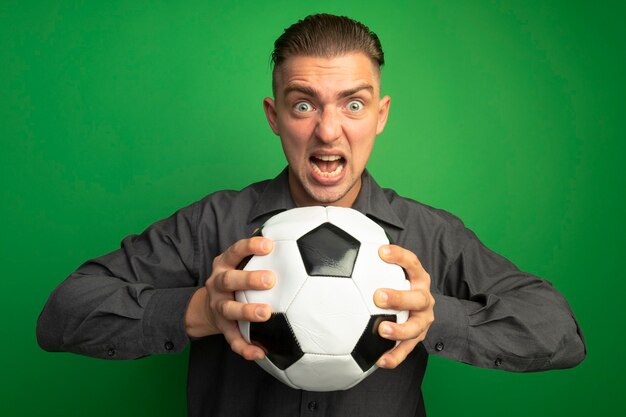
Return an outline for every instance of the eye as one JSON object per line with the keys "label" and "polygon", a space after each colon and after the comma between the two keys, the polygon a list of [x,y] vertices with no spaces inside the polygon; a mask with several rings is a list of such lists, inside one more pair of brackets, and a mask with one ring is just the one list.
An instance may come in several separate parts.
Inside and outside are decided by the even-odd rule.
{"label": "eye", "polygon": [[295,108],[296,111],[299,112],[309,112],[313,110],[313,106],[309,103],[305,101],[300,102],[296,103]]}
{"label": "eye", "polygon": [[352,112],[357,112],[363,109],[364,106],[363,103],[357,100],[351,100],[347,105],[348,110]]}

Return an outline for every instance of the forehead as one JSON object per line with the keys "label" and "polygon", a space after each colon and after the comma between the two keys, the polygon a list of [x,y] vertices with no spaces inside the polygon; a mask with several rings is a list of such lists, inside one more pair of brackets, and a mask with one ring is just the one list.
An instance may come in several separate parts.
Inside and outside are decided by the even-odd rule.
{"label": "forehead", "polygon": [[363,53],[357,52],[335,57],[301,56],[294,56],[287,59],[278,67],[274,73],[275,95],[281,95],[294,85],[311,87],[316,90],[341,89],[348,89],[358,85],[372,85],[374,95],[379,95],[380,77],[380,71],[377,65]]}

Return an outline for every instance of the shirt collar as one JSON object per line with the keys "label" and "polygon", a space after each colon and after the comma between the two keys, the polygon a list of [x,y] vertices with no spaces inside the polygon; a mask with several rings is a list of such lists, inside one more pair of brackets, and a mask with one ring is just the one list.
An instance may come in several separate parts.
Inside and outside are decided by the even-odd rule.
{"label": "shirt collar", "polygon": [[386,223],[399,229],[404,229],[404,223],[397,215],[389,203],[382,189],[371,176],[366,169],[362,175],[362,187],[352,208],[375,219]]}
{"label": "shirt collar", "polygon": [[[362,173],[362,184],[360,192],[352,208],[368,216],[400,229],[404,229],[404,224],[391,207],[384,193],[383,189],[376,183],[367,170]],[[285,168],[278,176],[268,182],[261,194],[257,202],[251,211],[247,222],[250,223],[262,216],[287,210],[296,207],[291,195],[288,191],[288,168]]]}
{"label": "shirt collar", "polygon": [[286,168],[277,176],[268,182],[266,186],[261,192],[258,200],[252,209],[248,218],[248,223],[251,223],[260,217],[268,214],[287,210],[296,207],[289,191],[288,178],[288,168]]}

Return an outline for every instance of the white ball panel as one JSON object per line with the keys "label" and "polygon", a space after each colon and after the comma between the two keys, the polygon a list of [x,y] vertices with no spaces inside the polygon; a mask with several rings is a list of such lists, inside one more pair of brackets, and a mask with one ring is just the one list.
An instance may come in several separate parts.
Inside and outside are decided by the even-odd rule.
{"label": "white ball panel", "polygon": [[245,292],[243,291],[236,291],[235,294],[235,299],[237,302],[244,303],[248,303]]}
{"label": "white ball panel", "polygon": [[305,207],[292,209],[278,214],[268,220],[264,225],[262,231],[263,236],[275,241],[288,240],[296,240],[321,224],[327,221],[327,216],[325,207],[315,206],[313,207]]}
{"label": "white ball panel", "polygon": [[266,357],[261,360],[257,360],[256,363],[267,372],[271,374],[279,380],[292,388],[297,389],[301,389],[292,383],[286,375],[284,371],[278,368],[270,361]]}
{"label": "white ball panel", "polygon": [[254,270],[272,270],[276,275],[276,281],[274,287],[270,289],[261,291],[253,290],[245,290],[245,296],[249,303],[265,303],[270,305],[273,312],[285,312],[293,298],[300,289],[308,277],[301,258],[297,245],[295,241],[279,241],[274,243],[274,249],[268,255],[252,257],[244,269],[249,271]]}
{"label": "white ball panel", "polygon": [[336,207],[327,207],[328,216],[328,220],[335,225],[347,232],[362,243],[368,242],[377,243],[380,245],[389,243],[388,239],[383,228],[378,225],[373,221],[363,214],[353,209],[348,208]]}
{"label": "white ball panel", "polygon": [[[400,324],[404,323],[408,320],[409,314],[409,312],[407,311],[399,311],[397,314],[397,318],[396,322]],[[398,343],[395,344],[399,344],[399,341]]]}
{"label": "white ball panel", "polygon": [[400,290],[406,290],[410,289],[410,283],[405,277],[404,272],[400,266],[384,262],[378,255],[379,244],[362,244],[356,262],[353,274],[353,279],[361,293],[369,311],[372,314],[388,314],[398,312],[395,310],[381,309],[374,304],[373,295],[376,290],[380,288],[390,288]]}
{"label": "white ball panel", "polygon": [[250,343],[250,323],[247,321],[238,321],[238,324],[240,332],[245,340],[249,343]]}
{"label": "white ball panel", "polygon": [[370,316],[359,292],[351,279],[345,278],[310,277],[295,298],[287,311],[287,317],[302,349],[306,353],[321,353],[337,355],[350,353],[366,327]]}
{"label": "white ball panel", "polygon": [[351,388],[356,385],[379,368],[375,365],[370,368],[370,369],[363,373],[361,375],[355,382],[350,385],[346,386],[344,389],[346,390]]}
{"label": "white ball panel", "polygon": [[360,381],[366,376],[354,360],[350,355],[329,356],[323,355],[305,354],[301,359],[285,370],[285,373],[292,383],[306,390],[313,391],[329,391],[342,390],[354,385]]}

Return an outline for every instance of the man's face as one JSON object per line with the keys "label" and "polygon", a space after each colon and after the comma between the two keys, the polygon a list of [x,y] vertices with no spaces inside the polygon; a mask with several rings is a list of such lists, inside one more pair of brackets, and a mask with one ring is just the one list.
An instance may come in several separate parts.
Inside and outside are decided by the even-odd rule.
{"label": "man's face", "polygon": [[388,96],[380,98],[380,72],[364,53],[352,53],[334,58],[326,58],[310,56],[297,56],[287,59],[276,72],[276,99],[264,99],[264,108],[269,123],[274,133],[280,136],[283,149],[289,164],[289,184],[293,199],[298,206],[317,205],[333,205],[350,207],[356,198],[361,186],[361,176],[371,153],[376,136],[381,133],[386,123],[390,101]]}

